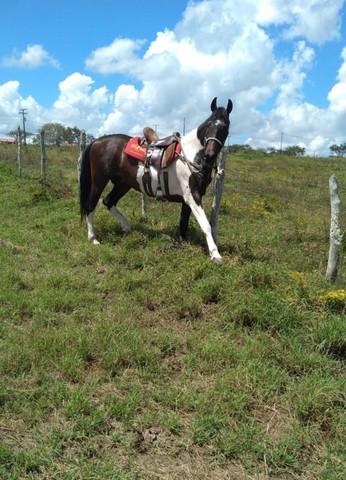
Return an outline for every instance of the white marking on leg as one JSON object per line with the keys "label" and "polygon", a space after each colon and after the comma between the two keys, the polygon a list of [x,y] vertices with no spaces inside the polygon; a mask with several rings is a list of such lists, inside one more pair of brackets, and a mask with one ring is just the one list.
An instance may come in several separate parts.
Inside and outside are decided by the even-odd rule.
{"label": "white marking on leg", "polygon": [[109,210],[113,215],[119,222],[124,233],[128,233],[131,229],[130,225],[128,221],[124,215],[114,206],[112,206]]}
{"label": "white marking on leg", "polygon": [[213,238],[210,224],[204,211],[202,207],[196,204],[196,202],[191,198],[185,199],[186,203],[190,206],[191,210],[202,230],[205,235],[207,243],[210,256],[212,260],[216,263],[221,263],[222,259],[217,247]]}
{"label": "white marking on leg", "polygon": [[95,245],[99,245],[100,243],[95,237],[94,229],[93,225],[93,221],[94,211],[92,211],[86,218],[88,234],[88,240],[93,242],[92,243]]}

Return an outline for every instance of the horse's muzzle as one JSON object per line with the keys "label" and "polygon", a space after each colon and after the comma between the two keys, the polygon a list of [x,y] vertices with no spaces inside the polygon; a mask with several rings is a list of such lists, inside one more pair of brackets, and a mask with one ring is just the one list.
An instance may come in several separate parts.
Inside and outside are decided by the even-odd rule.
{"label": "horse's muzzle", "polygon": [[213,160],[220,150],[220,145],[216,142],[213,140],[209,140],[206,145],[204,154],[207,161],[209,161]]}

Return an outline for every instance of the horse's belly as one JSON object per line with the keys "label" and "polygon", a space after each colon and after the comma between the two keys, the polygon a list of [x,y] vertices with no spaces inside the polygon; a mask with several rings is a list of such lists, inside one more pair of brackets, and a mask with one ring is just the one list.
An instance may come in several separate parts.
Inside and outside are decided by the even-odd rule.
{"label": "horse's belly", "polygon": [[179,182],[176,175],[176,170],[173,165],[165,169],[158,170],[152,166],[145,168],[143,164],[139,164],[137,172],[137,181],[142,192],[152,197],[161,198],[174,199],[174,201],[181,201],[182,193],[183,193]]}

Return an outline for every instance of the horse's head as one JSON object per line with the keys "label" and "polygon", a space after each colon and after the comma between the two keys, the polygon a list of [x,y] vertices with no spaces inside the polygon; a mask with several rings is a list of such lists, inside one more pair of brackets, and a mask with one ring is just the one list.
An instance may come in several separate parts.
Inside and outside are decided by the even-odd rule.
{"label": "horse's head", "polygon": [[197,132],[198,139],[204,148],[204,157],[208,163],[213,163],[217,155],[223,146],[227,138],[230,124],[229,117],[233,107],[233,102],[229,99],[226,108],[222,107],[217,107],[217,98],[215,97],[211,104],[211,109],[212,113],[209,118],[198,127]]}

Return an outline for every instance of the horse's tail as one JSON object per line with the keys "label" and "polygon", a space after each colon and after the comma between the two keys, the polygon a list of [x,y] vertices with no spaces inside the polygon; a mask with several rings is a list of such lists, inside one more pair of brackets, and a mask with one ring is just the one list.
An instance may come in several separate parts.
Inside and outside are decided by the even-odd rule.
{"label": "horse's tail", "polygon": [[81,157],[79,169],[80,169],[79,178],[79,191],[80,209],[81,221],[83,217],[89,213],[87,208],[91,187],[91,175],[90,156],[90,152],[91,144],[85,150]]}

